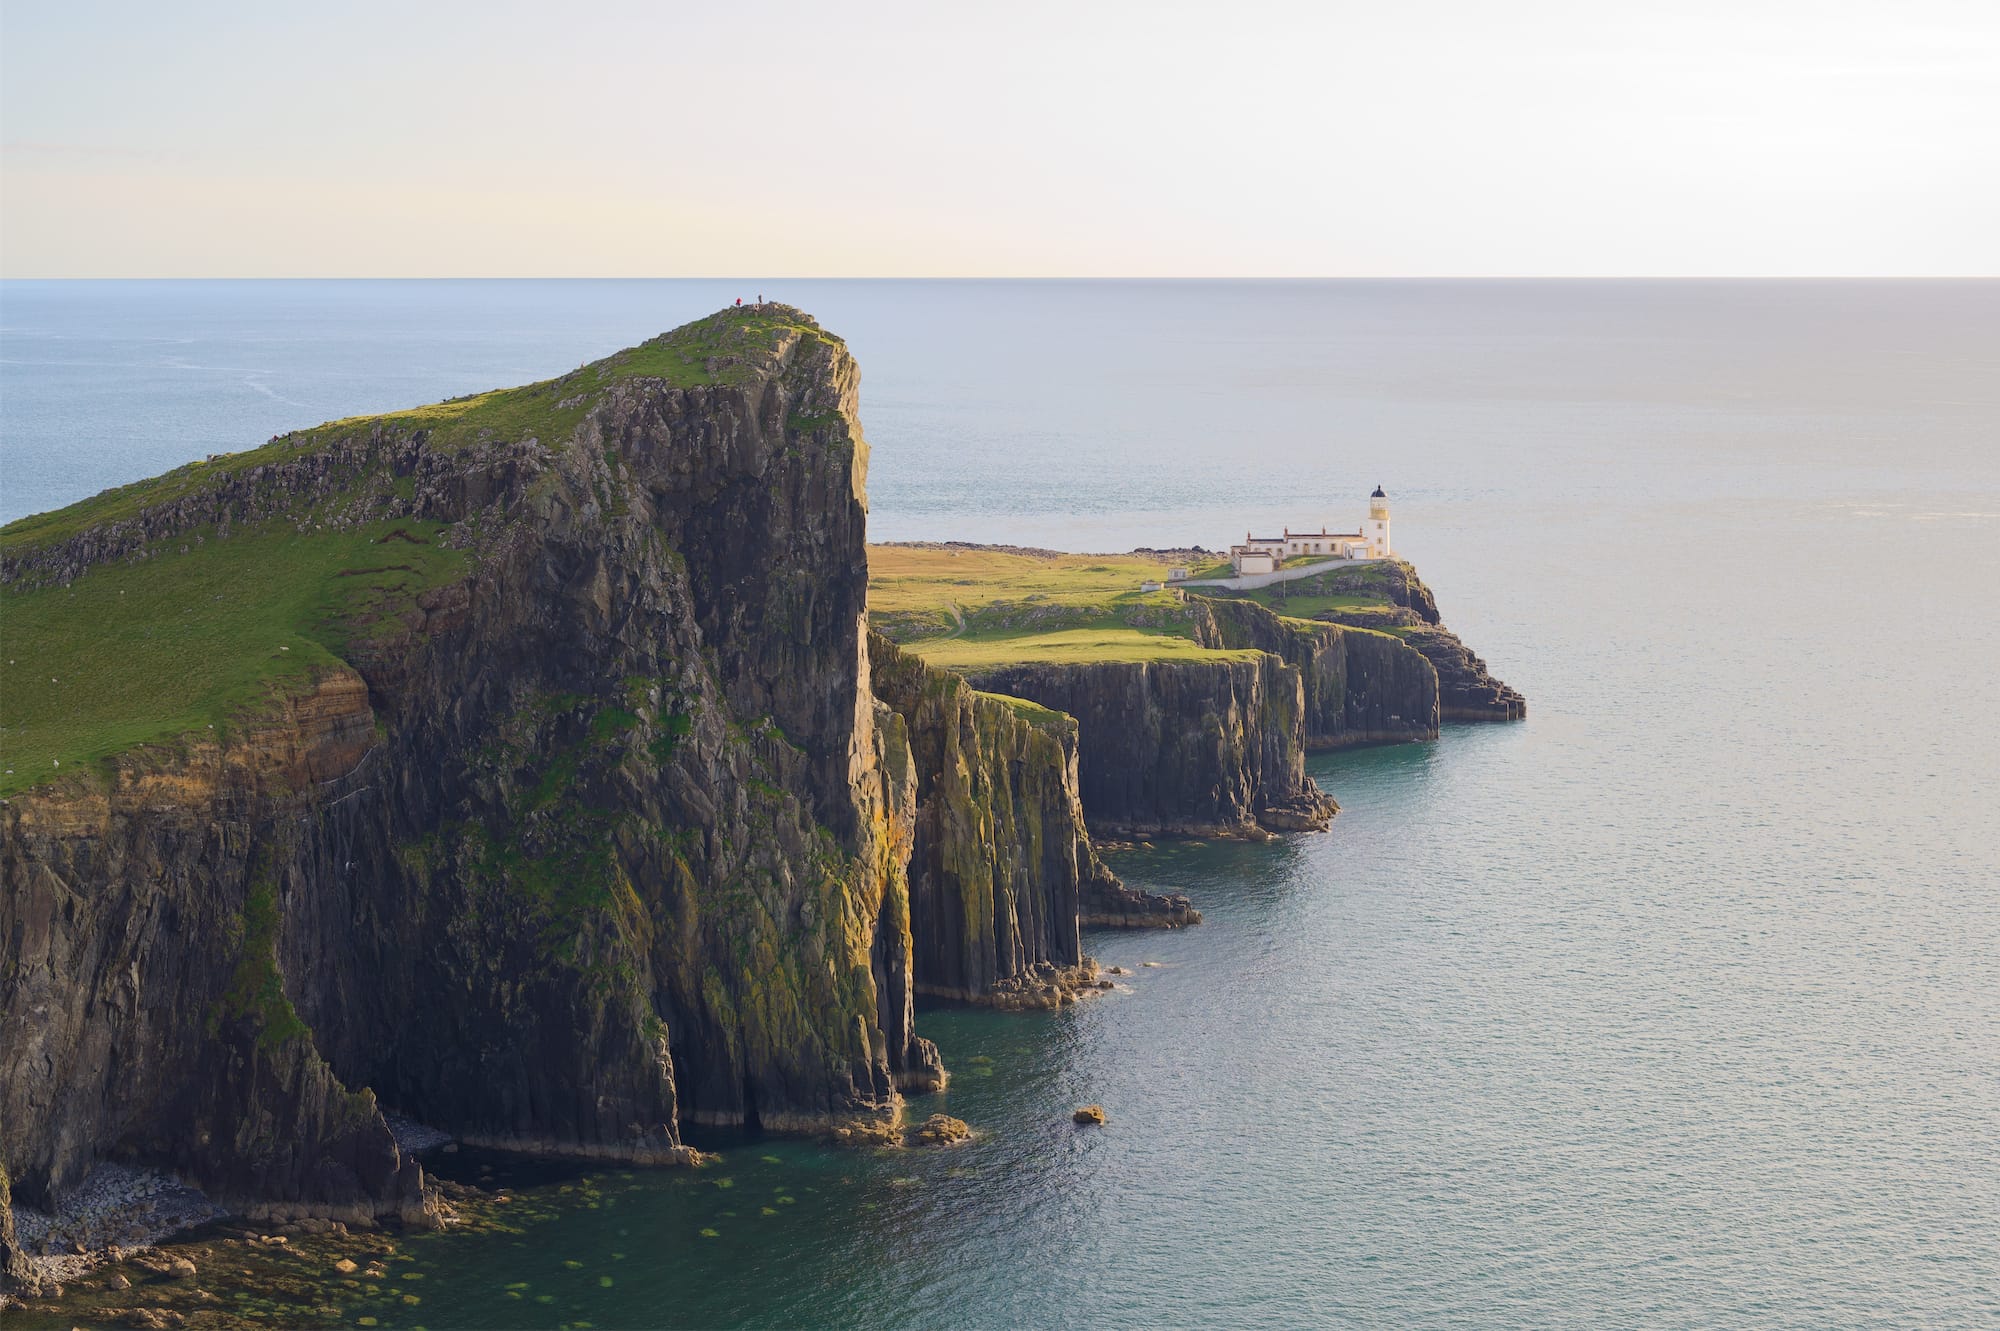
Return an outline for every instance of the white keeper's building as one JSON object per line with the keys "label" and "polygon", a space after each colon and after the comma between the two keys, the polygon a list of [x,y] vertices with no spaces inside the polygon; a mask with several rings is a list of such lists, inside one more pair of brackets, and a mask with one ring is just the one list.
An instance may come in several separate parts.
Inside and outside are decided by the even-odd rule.
{"label": "white keeper's building", "polygon": [[1356,532],[1294,532],[1287,528],[1281,537],[1256,537],[1247,533],[1245,542],[1231,547],[1231,561],[1236,575],[1272,573],[1290,559],[1378,559],[1392,556],[1389,507],[1385,491],[1378,485],[1370,497],[1367,522]]}

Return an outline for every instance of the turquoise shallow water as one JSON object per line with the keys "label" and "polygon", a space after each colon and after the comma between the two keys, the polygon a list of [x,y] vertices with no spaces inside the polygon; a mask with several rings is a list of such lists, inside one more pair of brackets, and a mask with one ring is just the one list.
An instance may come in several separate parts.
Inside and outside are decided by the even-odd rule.
{"label": "turquoise shallow water", "polygon": [[[1245,524],[1346,516],[1378,479],[1396,501],[1397,540],[1437,590],[1448,621],[1532,702],[1529,722],[1318,760],[1316,771],[1345,807],[1330,833],[1265,845],[1164,846],[1118,857],[1128,879],[1193,894],[1208,922],[1186,933],[1094,935],[1099,959],[1133,968],[1126,991],[1054,1016],[926,1011],[956,1079],[941,1104],[984,1134],[958,1151],[853,1157],[794,1142],[725,1143],[716,1173],[539,1172],[563,1204],[519,1235],[417,1239],[422,1303],[360,1310],[387,1325],[1144,1325],[1482,1327],[1968,1327],[2000,1324],[2000,723],[2000,287],[1993,284],[887,284],[782,291],[849,336],[863,364],[877,532],[1102,548],[1228,538]],[[0,483],[8,515],[286,426],[557,370],[720,302],[714,283],[0,287]],[[1068,1110],[1102,1102],[1112,1123],[1079,1133]],[[245,365],[297,407],[240,387]],[[141,337],[193,338],[164,354]]]}

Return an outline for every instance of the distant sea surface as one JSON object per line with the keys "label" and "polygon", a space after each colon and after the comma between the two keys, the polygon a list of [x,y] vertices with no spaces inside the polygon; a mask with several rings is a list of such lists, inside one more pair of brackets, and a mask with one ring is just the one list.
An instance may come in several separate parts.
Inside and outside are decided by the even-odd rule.
{"label": "distant sea surface", "polygon": [[[1446,619],[1532,706],[1523,725],[1449,728],[1441,742],[1329,756],[1314,771],[1345,808],[1329,833],[1262,845],[1166,845],[1117,857],[1129,881],[1192,894],[1207,922],[1185,933],[1092,935],[1098,958],[1134,969],[1126,991],[1050,1016],[932,1009],[920,1017],[956,1074],[937,1102],[983,1134],[957,1151],[857,1157],[794,1141],[724,1142],[719,1171],[550,1173],[542,1211],[517,1234],[415,1239],[423,1303],[356,1306],[385,1326],[1336,1326],[1417,1328],[1991,1327],[2000,1323],[2000,283],[1452,282],[1184,283],[772,282],[761,293],[813,311],[860,359],[875,538],[1005,541],[1084,550],[1230,542],[1249,528],[1354,523],[1377,482],[1392,496],[1395,541],[1436,591]],[[758,291],[751,284],[642,282],[8,283],[0,286],[0,517],[10,519],[295,427],[550,376]],[[1109,1126],[1078,1132],[1069,1109],[1103,1103]]]}

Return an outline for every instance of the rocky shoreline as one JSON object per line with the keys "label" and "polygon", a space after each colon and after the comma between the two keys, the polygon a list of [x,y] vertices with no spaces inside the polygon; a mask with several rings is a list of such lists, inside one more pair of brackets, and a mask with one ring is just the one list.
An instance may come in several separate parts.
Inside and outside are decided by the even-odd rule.
{"label": "rocky shoreline", "polygon": [[[372,1226],[316,1217],[300,1217],[259,1230],[244,1223],[243,1217],[165,1170],[106,1161],[95,1165],[79,1185],[65,1192],[55,1214],[16,1201],[12,1207],[14,1240],[23,1268],[16,1276],[19,1303],[60,1299],[81,1281],[94,1280],[107,1289],[122,1290],[136,1283],[134,1275],[100,1274],[100,1268],[131,1264],[155,1276],[184,1280],[195,1273],[179,1269],[184,1255],[153,1255],[207,1226],[222,1226],[218,1233],[272,1244],[271,1234],[288,1241],[301,1236],[338,1238]],[[411,1158],[435,1151],[457,1152],[459,1146],[451,1134],[395,1113],[383,1115],[401,1151]],[[440,1205],[455,1189],[453,1184],[427,1183],[426,1217],[439,1217]],[[10,1294],[0,1290],[0,1308],[9,1307]]]}
{"label": "rocky shoreline", "polygon": [[[459,1178],[430,1177],[426,1187],[435,1226],[412,1226],[397,1220],[351,1224],[314,1218],[264,1225],[226,1214],[201,1194],[156,1171],[100,1164],[66,1202],[62,1217],[52,1225],[33,1208],[15,1208],[31,1235],[37,1281],[0,1296],[6,1326],[35,1331],[110,1324],[150,1331],[244,1331],[376,1324],[371,1310],[382,1304],[418,1309],[426,1292],[408,1240],[429,1227],[460,1233],[518,1232],[523,1224],[552,1218],[579,1192],[588,1198],[598,1177],[587,1164],[523,1189],[506,1181],[524,1170],[543,1175],[549,1158],[502,1150],[480,1150],[408,1118],[389,1116],[407,1146],[429,1157],[457,1156]],[[948,1113],[931,1113],[918,1120],[888,1124],[866,1117],[830,1127],[821,1137],[835,1147],[864,1151],[947,1150],[975,1140],[979,1131]],[[725,1165],[725,1153],[697,1153],[704,1169]]]}
{"label": "rocky shoreline", "polygon": [[225,1216],[226,1212],[199,1190],[177,1180],[164,1171],[107,1162],[95,1167],[80,1186],[66,1193],[54,1215],[19,1203],[14,1208],[16,1240],[34,1282],[59,1291],[100,1265],[143,1252],[172,1237]]}

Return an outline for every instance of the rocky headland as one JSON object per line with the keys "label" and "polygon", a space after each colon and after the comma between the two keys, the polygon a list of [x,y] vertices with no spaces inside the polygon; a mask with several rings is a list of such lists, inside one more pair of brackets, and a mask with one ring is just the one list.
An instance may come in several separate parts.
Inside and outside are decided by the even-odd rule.
{"label": "rocky headland", "polygon": [[980,689],[1034,702],[1076,721],[1080,797],[1089,826],[1099,837],[1258,836],[1325,829],[1337,807],[1305,771],[1305,755],[1315,751],[1436,739],[1442,721],[1519,719],[1526,705],[1441,625],[1430,592],[1404,561],[1370,561],[1253,596],[1141,585],[1165,571],[1150,551],[1106,557],[951,543],[877,547],[872,623],[907,649],[963,675]]}
{"label": "rocky headland", "polygon": [[[14,1290],[34,1283],[6,1198],[57,1215],[104,1160],[168,1170],[230,1212],[270,1223],[436,1223],[438,1200],[384,1118],[387,1105],[466,1141],[625,1162],[693,1162],[684,1123],[837,1133],[898,1122],[904,1096],[942,1085],[941,1060],[913,1028],[916,991],[1037,1006],[1097,983],[1078,944],[1078,920],[1187,924],[1191,907],[1123,888],[1094,856],[1077,812],[1074,738],[947,679],[906,717],[875,694],[866,629],[865,444],[856,416],[857,368],[842,343],[797,310],[770,306],[721,314],[553,381],[386,417],[336,422],[17,523],[0,532],[0,585],[23,660],[11,671],[0,851],[0,1156],[0,1274]],[[260,610],[286,596],[300,607],[297,623],[258,621],[214,649],[244,668],[149,732],[147,652],[191,612],[226,628],[235,602]],[[109,605],[136,659],[93,650],[108,622],[86,607]],[[912,902],[909,865],[921,839],[923,898]],[[998,823],[981,799],[1003,789],[1013,804]]]}
{"label": "rocky headland", "polygon": [[[29,1293],[216,1210],[300,1236],[449,1221],[453,1198],[421,1166],[405,1115],[469,1145],[646,1164],[698,1164],[684,1125],[732,1125],[883,1146],[905,1141],[904,1100],[944,1085],[938,1051],[916,1031],[917,995],[1008,1008],[1055,1008],[1110,987],[1082,948],[1082,928],[1190,926],[1194,905],[1120,883],[1087,831],[1259,836],[1325,828],[1337,807],[1304,770],[1310,749],[1435,737],[1439,720],[1519,703],[1443,630],[1413,573],[1394,625],[1288,618],[1252,601],[1169,595],[1118,608],[1112,650],[1084,659],[1008,658],[1009,634],[1090,632],[1103,614],[1029,593],[975,623],[957,605],[885,611],[873,636],[857,367],[841,341],[789,306],[723,312],[549,382],[299,432],[0,529],[0,586],[10,626],[0,855],[0,1297]],[[950,664],[926,653],[987,631],[999,646]],[[932,1118],[916,1140],[962,1141],[964,1127]]]}
{"label": "rocky headland", "polygon": [[[1406,561],[1393,560],[1311,576],[1285,585],[1286,599],[1297,598],[1316,621],[1390,633],[1423,656],[1438,673],[1439,718],[1449,721],[1512,721],[1526,718],[1526,698],[1490,674],[1485,663],[1444,625],[1433,594]],[[1321,598],[1337,603],[1322,608],[1315,603]],[[1364,599],[1374,604],[1337,604]]]}

